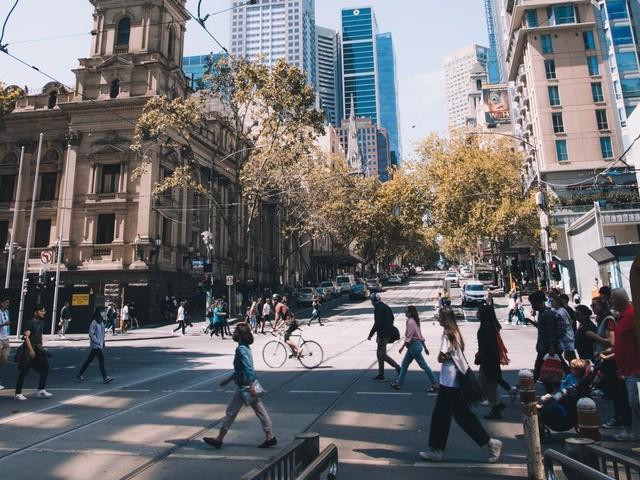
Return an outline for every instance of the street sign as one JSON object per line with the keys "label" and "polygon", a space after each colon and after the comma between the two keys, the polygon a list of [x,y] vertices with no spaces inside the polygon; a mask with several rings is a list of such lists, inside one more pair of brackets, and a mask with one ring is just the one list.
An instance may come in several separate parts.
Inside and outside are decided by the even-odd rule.
{"label": "street sign", "polygon": [[72,294],[72,303],[71,301],[72,306],[88,306],[89,304],[89,294]]}
{"label": "street sign", "polygon": [[202,259],[192,259],[192,268],[195,269],[204,269],[204,260]]}
{"label": "street sign", "polygon": [[47,265],[51,263],[53,259],[54,253],[52,250],[46,250],[42,251],[40,256],[41,262],[42,264]]}
{"label": "street sign", "polygon": [[226,285],[229,286],[233,286],[234,284],[234,277],[231,275],[227,275],[226,278]]}

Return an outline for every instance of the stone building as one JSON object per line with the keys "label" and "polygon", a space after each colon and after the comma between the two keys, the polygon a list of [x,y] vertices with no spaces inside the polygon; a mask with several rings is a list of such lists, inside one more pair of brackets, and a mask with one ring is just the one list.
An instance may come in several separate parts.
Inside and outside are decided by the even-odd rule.
{"label": "stone building", "polygon": [[[150,154],[150,165],[138,179],[131,176],[141,160],[130,148],[135,123],[149,97],[164,95],[171,98],[187,94],[182,66],[185,25],[188,17],[183,0],[90,0],[95,9],[90,57],[79,59],[73,93],[56,83],[48,83],[39,94],[21,96],[13,112],[0,122],[0,177],[3,189],[0,198],[0,238],[3,246],[12,233],[19,248],[13,264],[12,288],[20,285],[35,170],[39,133],[43,133],[42,159],[38,178],[32,247],[29,260],[29,273],[37,276],[42,267],[40,257],[42,250],[56,250],[60,229],[63,244],[60,304],[69,298],[79,320],[73,328],[82,331],[93,307],[107,300],[136,301],[139,318],[146,323],[156,323],[162,319],[166,295],[189,300],[196,308],[204,305],[204,289],[212,284],[216,295],[226,292],[224,277],[232,272],[231,249],[238,244],[242,228],[230,232],[229,225],[243,215],[234,182],[241,148],[233,145],[231,132],[216,120],[193,134],[194,138],[188,160],[184,152],[159,148]],[[273,283],[279,252],[274,212],[265,206],[255,227],[243,269],[243,289]],[[155,185],[187,160],[196,165],[202,184],[211,186],[212,198],[179,188],[157,197],[152,194]],[[21,201],[15,202],[20,146],[25,146]],[[41,291],[36,297],[30,289],[27,305],[41,299],[50,309],[51,292]],[[213,249],[208,249],[200,236],[203,231],[213,232]],[[13,209],[20,208],[17,224],[12,226]]]}

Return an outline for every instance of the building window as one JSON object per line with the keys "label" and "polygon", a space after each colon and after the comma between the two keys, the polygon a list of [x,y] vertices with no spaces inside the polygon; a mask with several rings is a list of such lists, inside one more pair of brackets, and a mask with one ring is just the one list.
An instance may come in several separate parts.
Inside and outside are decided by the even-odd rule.
{"label": "building window", "polygon": [[575,9],[573,5],[559,5],[561,6],[548,7],[547,10],[548,21],[548,25],[557,25],[573,23],[577,23],[577,18]]}
{"label": "building window", "polygon": [[619,72],[633,72],[638,70],[638,65],[636,56],[636,52],[625,52],[621,53],[616,53],[616,60]]}
{"label": "building window", "polygon": [[567,144],[566,140],[556,140],[555,143],[557,158],[558,161],[567,161],[569,158],[568,153]]}
{"label": "building window", "polygon": [[599,130],[608,130],[609,126],[608,127],[608,122],[606,110],[602,109],[599,109],[595,111],[596,115],[597,125]]}
{"label": "building window", "polygon": [[[13,197],[15,182],[15,175],[2,175],[0,178],[0,202],[5,203],[10,202]],[[4,248],[4,244],[0,244],[0,248]]]}
{"label": "building window", "polygon": [[37,248],[41,248],[49,246],[50,239],[51,219],[47,219],[45,220],[36,220],[35,232],[34,247]]}
{"label": "building window", "polygon": [[604,159],[608,159],[613,158],[613,152],[611,138],[609,137],[602,137],[600,138],[600,142],[602,157]]}
{"label": "building window", "polygon": [[551,35],[547,34],[545,34],[540,37],[542,53],[546,54],[553,53],[553,45]]}
{"label": "building window", "polygon": [[559,90],[558,86],[549,86],[548,88],[549,102],[551,106],[556,106],[560,105],[560,101]]}
{"label": "building window", "polygon": [[553,113],[552,114],[552,121],[553,125],[554,133],[558,134],[559,133],[564,133],[564,130],[563,117],[561,112],[555,112]]}
{"label": "building window", "polygon": [[584,31],[583,34],[584,47],[587,50],[595,49],[595,40],[594,36],[593,31]]}
{"label": "building window", "polygon": [[117,98],[120,92],[120,82],[118,79],[114,79],[111,83],[110,86],[110,90],[109,95],[111,99]]}
{"label": "building window", "polygon": [[597,56],[589,56],[587,57],[587,61],[588,71],[590,76],[594,76],[599,75],[599,64]]}
{"label": "building window", "polygon": [[593,100],[595,103],[604,102],[604,97],[601,82],[596,82],[598,83],[593,83],[591,84],[592,94]]}
{"label": "building window", "polygon": [[127,17],[120,19],[117,25],[116,38],[116,47],[128,47],[129,45],[131,26],[131,19]]}
{"label": "building window", "polygon": [[525,15],[526,13],[526,21],[527,27],[531,28],[539,26],[538,25],[538,21],[537,12],[534,8],[530,10],[526,10]]}
{"label": "building window", "polygon": [[105,194],[114,193],[118,192],[120,173],[120,164],[110,164],[108,165],[102,165],[102,173],[99,193]]}
{"label": "building window", "polygon": [[619,26],[611,26],[611,32],[612,36],[614,45],[629,45],[633,44],[633,37],[631,27],[627,25],[623,25]]}
{"label": "building window", "polygon": [[545,60],[544,62],[546,78],[549,79],[556,79],[555,61],[553,60]]}
{"label": "building window", "polygon": [[628,17],[627,5],[627,0],[607,0],[606,4],[608,15],[610,19],[627,19]]}
{"label": "building window", "polygon": [[43,173],[41,176],[41,180],[39,200],[42,201],[52,201],[55,197],[57,182],[57,173]]}
{"label": "building window", "polygon": [[102,214],[98,215],[97,224],[96,244],[107,244],[112,243],[114,239],[115,227],[115,214]]}

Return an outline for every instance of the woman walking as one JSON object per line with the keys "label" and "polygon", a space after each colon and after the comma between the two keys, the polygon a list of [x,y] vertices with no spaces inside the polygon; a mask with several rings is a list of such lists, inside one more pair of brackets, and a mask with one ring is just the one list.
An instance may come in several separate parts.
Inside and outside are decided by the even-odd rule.
{"label": "woman walking", "polygon": [[460,385],[460,372],[466,372],[468,368],[464,355],[464,341],[456,322],[453,310],[449,306],[440,310],[439,323],[443,327],[443,331],[438,361],[442,364],[441,368],[438,394],[431,421],[429,443],[430,450],[426,452],[420,452],[420,457],[428,461],[439,462],[443,461],[452,418],[480,446],[487,446],[489,453],[489,463],[496,463],[501,455],[502,441],[490,437],[463,397]]}
{"label": "woman walking", "polygon": [[184,336],[185,335],[187,323],[186,318],[185,306],[186,302],[182,301],[177,311],[176,320],[178,326],[171,332],[174,333],[180,329],[182,330],[181,334]]}
{"label": "woman walking", "polygon": [[485,305],[481,305],[476,313],[480,324],[477,334],[478,350],[475,363],[479,365],[479,380],[483,385],[485,393],[491,407],[491,411],[484,418],[490,420],[502,418],[501,411],[506,407],[504,403],[500,401],[497,391],[498,384],[503,381],[500,363],[500,352],[498,344],[498,330],[496,327],[497,320],[492,306]]}
{"label": "woman walking", "polygon": [[106,313],[103,308],[97,308],[94,312],[89,330],[89,335],[91,352],[87,358],[76,376],[76,380],[80,382],[84,380],[84,373],[93,360],[97,357],[99,362],[99,368],[103,379],[103,383],[107,384],[113,381],[113,378],[108,376],[106,372],[103,351],[105,344],[105,326],[103,322],[106,315]]}
{"label": "woman walking", "polygon": [[236,382],[237,388],[226,410],[226,414],[217,437],[203,437],[204,442],[218,449],[222,446],[224,437],[228,432],[241,408],[245,404],[242,389],[247,389],[251,400],[249,404],[253,409],[261,423],[265,434],[265,440],[257,447],[267,448],[277,445],[277,439],[273,436],[271,420],[256,390],[256,379],[250,346],[253,342],[253,337],[250,326],[245,323],[240,323],[236,327],[232,337],[234,341],[238,343],[235,353],[234,362],[234,373],[219,384],[222,388],[232,381]]}
{"label": "woman walking", "polygon": [[396,381],[391,383],[391,387],[399,390],[404,382],[410,364],[415,360],[428,376],[430,384],[430,391],[433,392],[437,391],[438,385],[437,379],[425,360],[422,355],[423,349],[426,355],[430,354],[425,344],[425,340],[421,332],[419,315],[415,306],[408,306],[405,312],[406,318],[406,325],[404,342],[398,353],[402,353],[405,348],[407,349],[401,365],[401,369]]}

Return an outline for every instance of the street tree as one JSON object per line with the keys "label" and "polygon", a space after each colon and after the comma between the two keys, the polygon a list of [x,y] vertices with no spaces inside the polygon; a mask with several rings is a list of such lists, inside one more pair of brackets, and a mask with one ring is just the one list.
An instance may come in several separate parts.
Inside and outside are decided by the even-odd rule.
{"label": "street tree", "polygon": [[5,87],[5,86],[0,80],[0,120],[14,109],[16,99],[19,98],[22,93],[20,89],[14,86]]}

